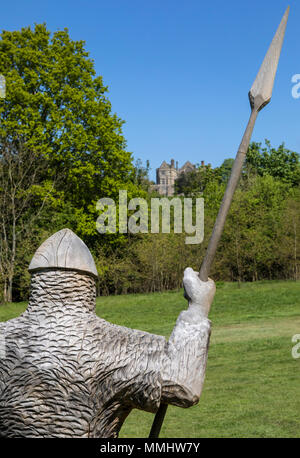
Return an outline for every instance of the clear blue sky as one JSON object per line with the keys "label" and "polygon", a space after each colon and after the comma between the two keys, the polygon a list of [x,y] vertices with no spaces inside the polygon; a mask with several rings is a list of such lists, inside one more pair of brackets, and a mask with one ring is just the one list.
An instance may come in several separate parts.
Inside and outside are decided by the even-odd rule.
{"label": "clear blue sky", "polygon": [[299,0],[214,0],[210,1],[192,0],[78,0],[66,1],[11,0],[1,4],[1,29],[13,30],[36,23],[46,22],[48,29],[53,31],[67,27],[73,40],[86,40],[86,47],[95,63],[97,74],[102,74],[105,84],[109,86],[109,96],[113,111],[126,122],[123,129],[129,150],[137,158],[150,160],[153,179],[155,169],[164,159],[169,161],[171,157],[183,164],[187,159],[195,163],[203,160],[217,167],[227,157],[234,157],[250,112],[247,95],[277,27],[286,8],[290,4],[291,10],[271,102],[259,115],[252,139],[263,142],[267,137],[276,148],[283,140],[289,149],[300,152],[300,99],[293,99],[291,94],[293,74],[300,73],[300,42],[299,38],[300,4]]}

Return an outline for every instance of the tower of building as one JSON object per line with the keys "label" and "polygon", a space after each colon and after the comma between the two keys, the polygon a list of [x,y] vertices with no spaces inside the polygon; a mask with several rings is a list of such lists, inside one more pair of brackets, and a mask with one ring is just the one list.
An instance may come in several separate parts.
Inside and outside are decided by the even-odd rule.
{"label": "tower of building", "polygon": [[175,181],[181,173],[186,173],[192,171],[195,167],[190,161],[186,161],[184,165],[180,168],[178,168],[178,161],[176,161],[176,168],[174,159],[171,159],[170,165],[165,161],[163,161],[159,168],[156,169],[156,185],[153,186],[152,189],[158,191],[160,195],[170,196],[174,195],[174,187]]}

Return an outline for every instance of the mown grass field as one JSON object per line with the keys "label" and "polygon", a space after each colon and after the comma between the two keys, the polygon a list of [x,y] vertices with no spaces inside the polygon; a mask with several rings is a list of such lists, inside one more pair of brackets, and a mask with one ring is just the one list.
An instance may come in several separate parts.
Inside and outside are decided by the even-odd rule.
{"label": "mown grass field", "polygon": [[[300,334],[300,282],[263,282],[242,284],[240,288],[235,284],[218,284],[216,297],[210,315],[213,325],[205,383],[202,396],[198,405],[188,409],[182,409],[169,406],[160,437],[178,438],[228,437],[300,437],[300,359],[293,359],[291,353],[293,345],[291,339],[294,334]],[[186,305],[181,291],[140,295],[134,295],[103,297],[97,299],[97,314],[111,322],[163,335],[169,336],[179,313]],[[137,411],[133,411],[126,421],[121,431],[120,437],[147,437],[153,420],[153,414]],[[26,303],[0,306],[0,322],[19,315],[26,308]]]}

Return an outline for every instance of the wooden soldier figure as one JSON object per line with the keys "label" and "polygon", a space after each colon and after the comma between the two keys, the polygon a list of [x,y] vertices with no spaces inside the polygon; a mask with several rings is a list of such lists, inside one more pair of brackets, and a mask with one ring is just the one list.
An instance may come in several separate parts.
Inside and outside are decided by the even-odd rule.
{"label": "wooden soldier figure", "polygon": [[83,242],[69,229],[63,229],[46,240],[36,252],[29,266],[31,276],[31,289],[28,307],[21,316],[0,324],[0,437],[91,437],[116,438],[124,421],[133,408],[155,413],[161,403],[172,404],[181,407],[188,407],[197,403],[203,387],[210,333],[210,322],[207,317],[215,291],[214,281],[202,282],[192,268],[185,269],[183,281],[185,296],[189,303],[188,309],[181,312],[169,340],[164,337],[112,324],[98,317],[95,313],[96,285],[97,271],[91,253]]}

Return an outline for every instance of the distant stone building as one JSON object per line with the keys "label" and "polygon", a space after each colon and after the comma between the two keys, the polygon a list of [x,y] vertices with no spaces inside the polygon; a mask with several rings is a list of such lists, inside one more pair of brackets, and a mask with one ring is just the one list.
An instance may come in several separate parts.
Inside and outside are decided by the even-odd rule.
{"label": "distant stone building", "polygon": [[[160,195],[170,196],[174,195],[174,185],[175,181],[181,173],[186,173],[191,171],[195,169],[195,165],[188,161],[186,161],[184,165],[180,168],[178,168],[178,160],[176,163],[176,168],[175,166],[174,159],[171,159],[171,163],[169,164],[163,161],[160,167],[156,169],[156,185],[152,185],[152,190],[156,190]],[[204,164],[202,160],[202,165]]]}

